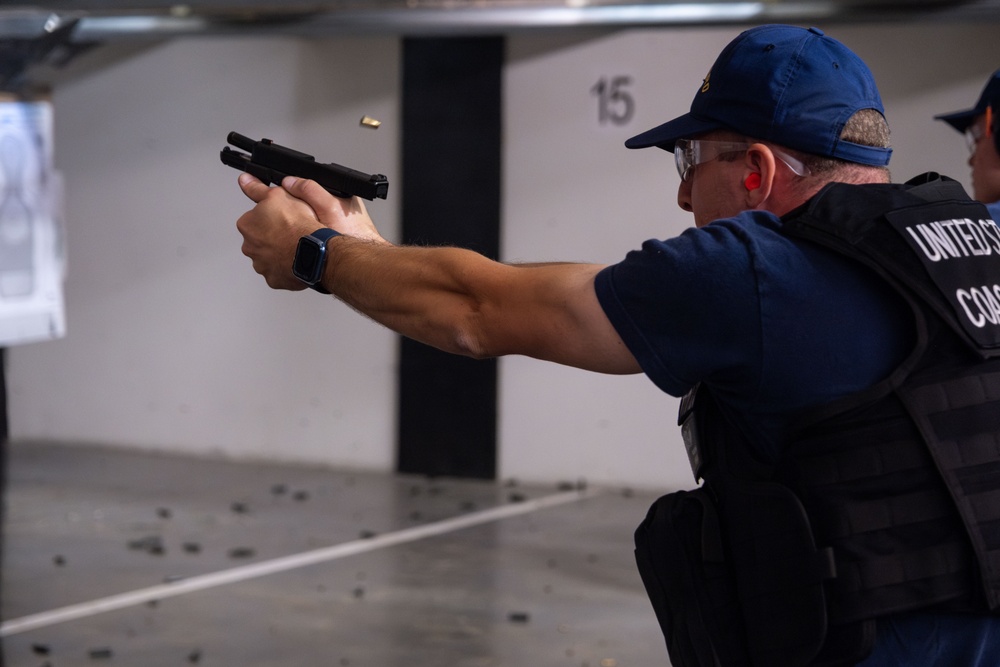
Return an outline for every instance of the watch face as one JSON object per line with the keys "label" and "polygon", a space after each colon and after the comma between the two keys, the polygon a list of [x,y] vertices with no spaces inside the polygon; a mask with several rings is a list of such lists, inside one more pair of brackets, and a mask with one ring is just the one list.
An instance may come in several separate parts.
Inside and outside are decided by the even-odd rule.
{"label": "watch face", "polygon": [[293,272],[298,278],[311,285],[320,281],[325,249],[318,241],[309,237],[304,237],[299,240],[293,266]]}

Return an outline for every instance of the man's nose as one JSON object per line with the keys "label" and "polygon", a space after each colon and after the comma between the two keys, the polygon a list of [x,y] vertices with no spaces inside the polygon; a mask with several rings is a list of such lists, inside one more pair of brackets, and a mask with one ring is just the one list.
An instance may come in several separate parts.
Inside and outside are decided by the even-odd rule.
{"label": "man's nose", "polygon": [[693,212],[693,209],[691,201],[691,190],[690,181],[681,181],[680,185],[679,185],[677,198],[678,206],[683,210],[687,212]]}

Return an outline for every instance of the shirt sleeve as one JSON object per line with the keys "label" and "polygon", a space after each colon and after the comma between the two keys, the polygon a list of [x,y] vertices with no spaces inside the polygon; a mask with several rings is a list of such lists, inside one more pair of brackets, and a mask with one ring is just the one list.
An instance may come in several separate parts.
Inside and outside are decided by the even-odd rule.
{"label": "shirt sleeve", "polygon": [[732,220],[715,222],[700,229],[690,229],[673,239],[646,241],[640,249],[629,253],[624,260],[603,270],[596,278],[596,292],[604,311],[649,378],[662,390],[674,396],[683,395],[697,382],[710,377],[726,384],[738,384],[751,389],[759,380],[761,357],[761,318],[760,293],[755,256],[760,250],[745,228],[748,221],[743,216]]}

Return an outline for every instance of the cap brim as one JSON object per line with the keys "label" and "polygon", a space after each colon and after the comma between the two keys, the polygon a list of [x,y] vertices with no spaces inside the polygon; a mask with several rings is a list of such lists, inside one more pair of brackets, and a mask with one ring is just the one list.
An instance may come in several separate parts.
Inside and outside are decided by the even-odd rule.
{"label": "cap brim", "polygon": [[971,124],[975,118],[983,112],[977,109],[971,109],[965,111],[950,113],[952,114],[943,114],[934,116],[934,119],[946,122],[959,132],[963,134]]}
{"label": "cap brim", "polygon": [[625,143],[626,148],[635,149],[655,146],[673,153],[675,144],[678,139],[693,137],[717,129],[722,129],[724,125],[716,121],[697,117],[692,114],[688,113],[630,138]]}
{"label": "cap brim", "polygon": [[1000,69],[992,75],[973,108],[967,110],[934,116],[935,119],[944,121],[960,132],[964,133],[975,119],[986,112],[987,108],[991,106],[995,107],[1000,98]]}

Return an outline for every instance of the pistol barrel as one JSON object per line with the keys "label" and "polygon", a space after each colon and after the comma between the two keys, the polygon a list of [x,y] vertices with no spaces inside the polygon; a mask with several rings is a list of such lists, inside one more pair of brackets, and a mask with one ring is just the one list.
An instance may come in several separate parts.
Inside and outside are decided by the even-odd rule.
{"label": "pistol barrel", "polygon": [[234,131],[230,131],[227,137],[227,143],[228,143],[241,149],[248,152],[252,152],[256,142],[249,138]]}

